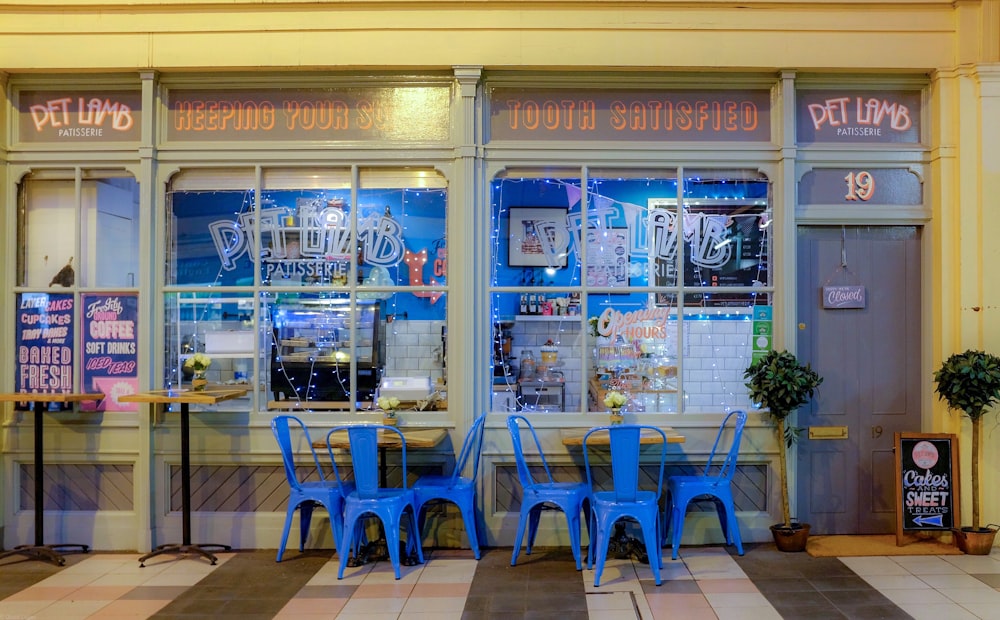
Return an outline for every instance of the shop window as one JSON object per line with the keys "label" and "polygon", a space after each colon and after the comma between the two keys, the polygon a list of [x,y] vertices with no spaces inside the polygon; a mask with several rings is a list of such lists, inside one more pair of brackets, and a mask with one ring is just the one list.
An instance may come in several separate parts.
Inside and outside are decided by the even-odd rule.
{"label": "shop window", "polygon": [[24,287],[39,288],[110,287],[137,287],[138,265],[139,208],[138,185],[132,177],[121,171],[78,170],[74,171],[47,171],[29,176],[20,184],[18,218],[18,284]]}
{"label": "shop window", "polygon": [[[211,344],[230,338],[251,344],[254,370],[220,368],[219,381],[237,381],[256,376],[260,403],[277,410],[307,400],[314,409],[370,409],[388,378],[394,386],[406,385],[404,408],[432,409],[445,372],[447,253],[446,236],[447,186],[435,171],[407,168],[261,169],[259,191],[252,171],[184,173],[174,180],[168,201],[170,240],[168,284],[188,291],[167,294],[167,306],[176,305],[177,327],[168,339],[167,382],[184,384],[183,356],[199,352],[229,355]],[[229,287],[232,293],[217,293],[217,287]],[[196,306],[187,314],[185,305]]]}
{"label": "shop window", "polygon": [[754,172],[717,171],[677,173],[673,170],[632,172],[587,170],[588,174],[516,171],[495,179],[491,186],[493,283],[492,301],[494,409],[529,411],[604,411],[607,392],[620,391],[628,400],[625,411],[667,413],[713,412],[749,404],[741,374],[756,352],[770,348],[770,302],[773,291],[770,273],[770,189],[768,181]]}

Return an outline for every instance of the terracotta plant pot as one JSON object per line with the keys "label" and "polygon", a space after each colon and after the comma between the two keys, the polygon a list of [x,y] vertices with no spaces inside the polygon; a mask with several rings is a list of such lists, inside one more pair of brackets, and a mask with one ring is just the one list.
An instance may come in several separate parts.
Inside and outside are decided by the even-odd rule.
{"label": "terracotta plant pot", "polygon": [[398,417],[385,415],[384,414],[382,424],[386,426],[397,426],[398,421]]}
{"label": "terracotta plant pot", "polygon": [[989,555],[993,547],[995,536],[998,530],[996,526],[991,525],[984,528],[975,529],[971,527],[964,527],[960,529],[953,530],[958,548],[964,553],[972,555]]}
{"label": "terracotta plant pot", "polygon": [[810,524],[792,523],[791,527],[787,528],[782,524],[775,524],[770,527],[774,541],[779,551],[788,552],[800,552],[805,550],[810,530]]}

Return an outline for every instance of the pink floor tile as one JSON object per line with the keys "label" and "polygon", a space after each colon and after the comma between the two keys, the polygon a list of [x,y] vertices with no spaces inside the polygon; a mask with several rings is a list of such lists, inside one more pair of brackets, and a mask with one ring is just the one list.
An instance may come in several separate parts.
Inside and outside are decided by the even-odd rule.
{"label": "pink floor tile", "polygon": [[115,600],[121,597],[133,589],[133,586],[124,585],[118,586],[108,585],[110,586],[87,586],[81,587],[70,593],[63,599],[67,600]]}
{"label": "pink floor tile", "polygon": [[655,615],[658,611],[669,611],[679,617],[687,617],[688,612],[700,610],[711,610],[711,606],[706,598],[702,594],[647,593],[646,598],[648,605]]}
{"label": "pink floor tile", "polygon": [[471,583],[416,583],[410,595],[411,598],[424,597],[466,597],[471,587]]}
{"label": "pink floor tile", "polygon": [[407,598],[413,590],[414,584],[399,583],[401,584],[392,583],[394,584],[363,584],[358,586],[352,598]]}

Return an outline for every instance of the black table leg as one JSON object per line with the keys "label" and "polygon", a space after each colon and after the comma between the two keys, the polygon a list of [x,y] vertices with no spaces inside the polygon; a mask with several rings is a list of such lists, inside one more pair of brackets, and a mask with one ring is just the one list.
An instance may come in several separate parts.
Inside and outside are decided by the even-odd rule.
{"label": "black table leg", "polygon": [[168,553],[175,553],[182,554],[195,553],[209,560],[212,566],[217,564],[217,557],[206,549],[213,548],[226,551],[231,550],[231,546],[219,544],[191,544],[190,475],[190,440],[189,417],[189,404],[184,401],[181,405],[181,454],[182,498],[182,544],[171,543],[157,546],[149,553],[139,558],[140,567],[144,567],[144,562],[153,557]]}
{"label": "black table leg", "polygon": [[10,550],[0,553],[0,559],[15,555],[23,555],[30,558],[50,561],[60,566],[65,565],[65,558],[55,549],[70,548],[75,548],[86,554],[89,550],[89,546],[80,544],[66,544],[44,545],[44,488],[43,481],[44,459],[43,432],[43,416],[46,403],[41,401],[34,401],[34,471],[35,475],[34,486],[34,545],[19,545]]}

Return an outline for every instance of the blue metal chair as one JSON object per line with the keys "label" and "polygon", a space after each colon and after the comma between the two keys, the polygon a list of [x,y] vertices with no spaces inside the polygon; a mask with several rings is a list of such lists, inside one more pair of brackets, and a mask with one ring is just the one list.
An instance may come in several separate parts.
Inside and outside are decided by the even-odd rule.
{"label": "blue metal chair", "polygon": [[[593,538],[588,555],[588,567],[593,564],[595,547],[597,553],[594,586],[599,586],[610,543],[613,537],[615,523],[624,518],[631,518],[639,522],[650,565],[656,585],[660,585],[662,561],[660,550],[660,537],[661,529],[659,500],[663,485],[664,468],[667,451],[666,433],[654,426],[621,424],[593,428],[584,435],[584,456],[588,485],[593,484],[589,454],[592,444],[588,441],[596,433],[608,433],[610,445],[613,491],[592,491],[591,528]],[[656,491],[639,490],[640,468],[640,439],[643,430],[659,435],[661,440],[659,469]]]}
{"label": "blue metal chair", "polygon": [[[530,555],[539,523],[541,510],[547,505],[557,507],[564,512],[568,525],[571,547],[576,563],[577,570],[582,570],[580,527],[580,515],[582,510],[589,515],[591,499],[590,485],[582,482],[556,482],[553,478],[536,433],[529,420],[522,415],[513,415],[508,417],[507,425],[512,439],[518,474],[523,493],[521,502],[519,522],[510,563],[515,566],[527,525],[527,536],[526,554]],[[524,457],[520,433],[522,424],[530,433],[547,478],[540,482],[535,480]],[[588,532],[590,523],[588,518]]]}
{"label": "blue metal chair", "polygon": [[[333,473],[333,479],[328,478],[320,464],[319,459],[313,446],[306,426],[300,419],[289,415],[279,415],[272,420],[271,427],[280,449],[287,479],[290,489],[286,518],[276,560],[280,563],[284,551],[295,511],[300,510],[300,533],[299,550],[302,551],[308,534],[313,510],[317,504],[326,509],[329,515],[335,546],[340,544],[343,530],[343,515],[344,495],[353,489],[353,484],[341,484],[335,463],[331,462]],[[319,480],[307,480],[300,478],[296,469],[291,427],[294,422],[301,429],[302,439],[311,452],[313,461],[319,476]]]}
{"label": "blue metal chair", "polygon": [[[373,515],[380,519],[385,533],[387,549],[394,569],[396,580],[400,579],[400,526],[405,525],[407,532],[407,553],[416,553],[418,563],[424,562],[414,507],[414,494],[412,489],[407,487],[406,473],[407,467],[405,438],[400,430],[392,426],[367,424],[338,426],[329,431],[326,444],[330,446],[330,435],[339,431],[347,431],[349,439],[355,484],[355,488],[345,495],[343,535],[338,547],[344,550],[351,549],[362,531],[358,526],[362,518]],[[402,488],[383,488],[379,486],[378,436],[380,432],[399,434],[401,452]],[[349,553],[340,553],[338,579],[342,579]]]}
{"label": "blue metal chair", "polygon": [[[732,481],[736,468],[740,443],[747,417],[746,411],[734,410],[727,415],[721,424],[702,475],[688,476],[668,476],[667,490],[669,498],[667,505],[669,534],[672,538],[672,559],[677,560],[687,508],[690,502],[698,498],[710,499],[714,502],[727,545],[735,544],[739,555],[744,554],[738,522],[735,513],[732,491]],[[732,442],[724,460],[718,472],[712,472],[712,464],[730,419],[735,417]]]}
{"label": "blue metal chair", "polygon": [[[450,501],[456,504],[460,510],[470,545],[476,559],[480,559],[480,552],[476,527],[475,500],[475,493],[486,414],[482,414],[473,423],[466,436],[460,453],[456,461],[453,473],[449,476],[433,475],[421,476],[413,485],[416,513],[418,517],[419,531],[423,532],[423,523],[421,515],[426,504],[431,501],[442,500]],[[461,476],[470,457],[474,458],[471,478]]]}

